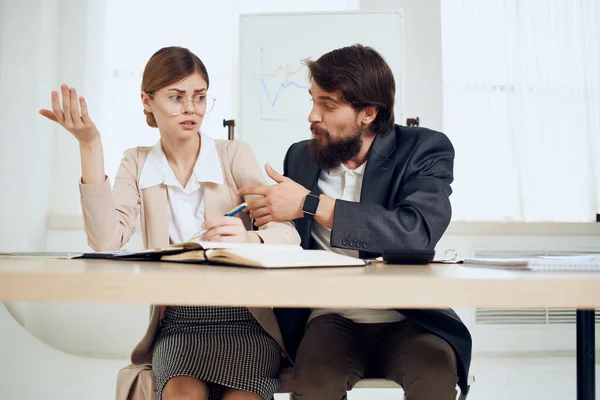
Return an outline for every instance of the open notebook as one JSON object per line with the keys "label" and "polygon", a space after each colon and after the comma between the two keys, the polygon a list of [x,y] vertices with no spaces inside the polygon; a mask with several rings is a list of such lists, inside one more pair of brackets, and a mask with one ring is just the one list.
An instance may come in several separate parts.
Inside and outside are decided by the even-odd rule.
{"label": "open notebook", "polygon": [[274,245],[256,245],[246,248],[231,247],[225,248],[211,248],[203,250],[195,250],[173,255],[165,255],[161,257],[161,261],[188,263],[208,263],[260,268],[296,268],[319,267],[339,267],[362,266],[367,265],[364,260],[323,250],[309,250],[286,248],[278,248]]}
{"label": "open notebook", "polygon": [[363,266],[367,264],[364,260],[323,250],[304,250],[298,245],[286,245],[264,244],[205,242],[188,242],[172,245],[166,248],[148,249],[137,251],[126,251],[82,253],[0,253],[0,257],[70,258],[101,259],[139,261],[161,261],[194,264],[219,264],[261,268],[298,268],[321,267],[346,267]]}
{"label": "open notebook", "polygon": [[600,254],[587,254],[589,255],[565,256],[542,256],[523,258],[465,258],[462,262],[466,265],[496,268],[523,270],[546,271],[568,271],[572,270],[583,271],[600,271]]}

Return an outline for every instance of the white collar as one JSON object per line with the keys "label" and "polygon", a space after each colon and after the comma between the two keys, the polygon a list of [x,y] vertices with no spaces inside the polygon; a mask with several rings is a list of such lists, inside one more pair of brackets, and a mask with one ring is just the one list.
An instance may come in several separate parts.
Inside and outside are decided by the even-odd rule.
{"label": "white collar", "polygon": [[[162,184],[182,187],[169,165],[160,140],[157,144],[153,147],[146,160],[143,167],[139,182],[139,190]],[[224,180],[220,160],[217,151],[214,139],[199,133],[201,140],[200,152],[196,161],[190,181],[200,182],[210,182],[218,184],[223,184]]]}
{"label": "white collar", "polygon": [[348,168],[342,163],[335,167],[330,169],[327,171],[329,175],[333,176],[340,175],[347,172],[353,172],[356,174],[360,175],[364,175],[364,173],[366,166],[366,160],[365,162],[353,170],[352,170]]}

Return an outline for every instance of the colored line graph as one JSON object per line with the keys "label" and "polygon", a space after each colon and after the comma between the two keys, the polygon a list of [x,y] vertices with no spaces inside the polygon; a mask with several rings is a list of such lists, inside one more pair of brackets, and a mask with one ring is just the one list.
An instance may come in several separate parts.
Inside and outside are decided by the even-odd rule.
{"label": "colored line graph", "polygon": [[[266,121],[290,121],[300,119],[291,117],[289,112],[284,112],[287,116],[281,116],[284,107],[278,101],[283,93],[287,90],[303,89],[308,89],[308,87],[291,79],[292,77],[306,68],[302,65],[292,67],[290,63],[284,64],[279,64],[275,69],[268,73],[264,72],[264,50],[262,47],[260,50],[260,108],[261,120]],[[279,81],[278,85],[268,84],[268,82],[273,82]],[[305,59],[310,59],[310,56]]]}
{"label": "colored line graph", "polygon": [[[268,74],[262,73],[261,76],[264,77],[275,77],[281,71],[285,71],[285,78],[284,82],[287,83],[289,82],[289,78],[299,72],[302,68],[302,66],[299,67],[295,69],[290,70],[291,66],[289,63],[284,65],[279,65],[274,72]],[[261,48],[261,58],[262,56],[263,48],[262,50]],[[306,58],[310,60],[311,57]]]}
{"label": "colored line graph", "polygon": [[300,89],[306,89],[307,87],[299,84],[295,82],[281,83],[275,94],[275,95],[272,100],[271,100],[269,92],[265,82],[262,78],[261,83],[263,87],[269,103],[271,107],[275,107],[277,100],[282,89],[286,89],[291,86],[293,86]]}

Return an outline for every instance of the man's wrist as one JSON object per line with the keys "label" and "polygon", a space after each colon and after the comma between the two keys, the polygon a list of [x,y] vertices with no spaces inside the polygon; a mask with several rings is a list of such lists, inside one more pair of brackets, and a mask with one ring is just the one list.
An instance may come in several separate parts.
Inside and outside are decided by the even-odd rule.
{"label": "man's wrist", "polygon": [[319,206],[320,200],[320,194],[313,192],[308,192],[305,196],[302,205],[301,209],[305,218],[314,218],[314,215],[316,215]]}
{"label": "man's wrist", "polygon": [[319,206],[317,212],[314,217],[314,220],[320,224],[330,229],[333,229],[333,218],[334,216],[336,199],[325,195],[320,195],[320,201]]}

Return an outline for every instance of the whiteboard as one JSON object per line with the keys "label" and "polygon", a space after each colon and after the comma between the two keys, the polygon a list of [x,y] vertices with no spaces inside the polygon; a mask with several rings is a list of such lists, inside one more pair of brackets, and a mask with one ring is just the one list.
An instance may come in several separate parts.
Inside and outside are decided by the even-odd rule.
{"label": "whiteboard", "polygon": [[312,105],[308,92],[309,84],[306,67],[301,63],[305,58],[317,59],[323,54],[335,49],[357,43],[372,47],[381,53],[392,69],[396,82],[395,116],[397,121],[405,120],[402,110],[403,32],[403,19],[401,11],[388,12],[359,12],[296,14],[242,14],[240,18],[239,39],[240,49],[238,70],[240,87],[238,116],[236,121],[235,138],[244,140],[250,144],[262,166],[268,162],[281,173],[285,154],[291,144],[311,137],[307,118]]}

